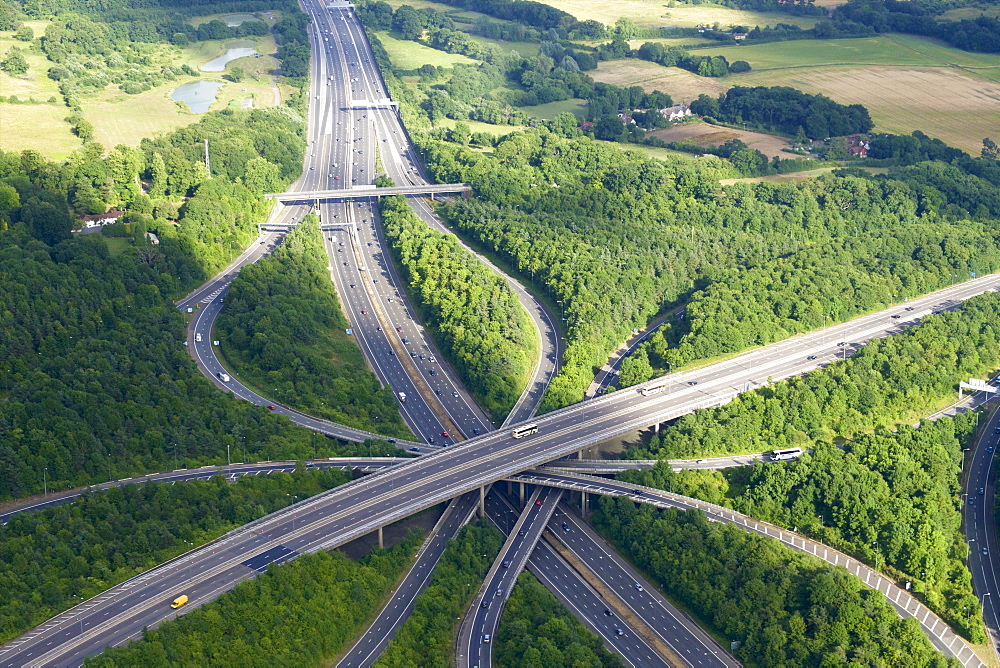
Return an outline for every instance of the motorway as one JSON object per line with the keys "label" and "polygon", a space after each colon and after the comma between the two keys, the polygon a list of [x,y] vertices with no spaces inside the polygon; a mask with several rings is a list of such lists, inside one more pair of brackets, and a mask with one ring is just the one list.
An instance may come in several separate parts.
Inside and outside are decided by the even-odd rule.
{"label": "motorway", "polygon": [[[596,591],[545,541],[540,541],[528,559],[527,568],[554,596],[586,626],[602,640],[607,649],[618,654],[626,666],[648,668],[664,667],[669,666],[652,648],[627,620],[607,615],[606,611],[611,610],[611,604]],[[509,535],[521,515],[495,488],[486,497],[487,517],[505,536]],[[615,629],[621,629],[622,633],[617,633]]]}
{"label": "motorway", "polygon": [[469,520],[479,503],[479,492],[469,492],[453,500],[426,540],[412,566],[387,603],[367,630],[337,664],[337,668],[368,668],[377,660],[400,627],[412,612],[416,597],[425,589],[430,580],[434,568],[440,559],[449,543]]}
{"label": "motorway", "polygon": [[455,647],[457,667],[464,668],[475,665],[481,668],[489,668],[492,664],[492,647],[504,605],[513,588],[518,576],[525,567],[562,495],[562,490],[538,486],[531,495],[528,503],[521,512],[464,618]]}
{"label": "motorway", "polygon": [[740,664],[699,627],[666,599],[608,545],[590,526],[569,509],[568,504],[562,503],[557,509],[550,523],[553,532],[578,561],[588,566],[606,589],[614,592],[630,613],[642,621],[652,633],[678,657],[690,666],[711,666],[723,668],[736,668]]}
{"label": "motorway", "polygon": [[[0,654],[0,663],[25,664],[39,659],[64,661],[100,650],[102,642],[137,634],[152,616],[168,614],[167,601],[179,593],[187,593],[194,607],[256,572],[250,565],[284,556],[288,550],[299,553],[334,547],[435,504],[640,427],[671,419],[696,409],[723,403],[739,392],[769,378],[776,380],[807,372],[871,338],[887,336],[930,312],[957,306],[961,300],[995,288],[999,277],[991,275],[956,285],[907,303],[912,312],[896,307],[766,346],[732,359],[665,377],[670,389],[644,398],[632,387],[554,412],[537,419],[538,433],[517,439],[507,430],[478,436],[456,447],[443,449],[327,492],[256,521],[180,559],[182,572],[172,562],[143,574],[136,580],[106,592],[93,602],[74,608],[8,645]],[[67,628],[85,617],[84,634]]]}
{"label": "motorway", "polygon": [[991,471],[995,465],[996,450],[1000,445],[1000,412],[993,411],[987,414],[989,418],[980,436],[972,446],[964,464],[963,499],[965,503],[963,510],[963,522],[965,534],[969,547],[968,565],[971,571],[973,588],[980,600],[983,610],[983,617],[994,648],[1000,647],[1000,601],[995,600],[1000,596],[1000,581],[996,564],[1000,550],[994,513],[996,489]]}

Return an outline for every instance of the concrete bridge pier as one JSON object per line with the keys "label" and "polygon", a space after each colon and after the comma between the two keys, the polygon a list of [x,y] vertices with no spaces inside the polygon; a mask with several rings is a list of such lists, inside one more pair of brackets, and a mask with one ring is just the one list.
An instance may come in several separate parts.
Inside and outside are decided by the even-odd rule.
{"label": "concrete bridge pier", "polygon": [[379,549],[384,549],[384,544],[383,527],[380,526],[377,531],[378,537],[378,545]]}

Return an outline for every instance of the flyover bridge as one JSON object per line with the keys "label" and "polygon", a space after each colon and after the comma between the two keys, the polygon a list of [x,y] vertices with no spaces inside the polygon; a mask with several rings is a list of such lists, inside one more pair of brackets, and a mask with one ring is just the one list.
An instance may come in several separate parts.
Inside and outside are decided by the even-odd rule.
{"label": "flyover bridge", "polygon": [[467,198],[471,193],[471,187],[463,182],[456,184],[431,184],[407,186],[378,187],[370,186],[363,186],[347,189],[341,189],[319,190],[265,194],[264,198],[279,201],[285,203],[304,203],[396,195],[430,195],[433,200],[434,195],[443,194],[460,194]]}

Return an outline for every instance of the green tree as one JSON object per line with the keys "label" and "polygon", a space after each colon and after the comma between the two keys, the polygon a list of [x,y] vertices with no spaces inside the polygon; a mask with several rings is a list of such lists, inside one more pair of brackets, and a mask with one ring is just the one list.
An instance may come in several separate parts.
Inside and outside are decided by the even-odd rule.
{"label": "green tree", "polygon": [[231,81],[235,83],[239,83],[243,81],[245,77],[245,72],[243,68],[238,66],[233,66],[230,70],[228,75]]}
{"label": "green tree", "polygon": [[17,31],[14,37],[20,41],[27,42],[31,42],[35,37],[33,29],[29,26],[21,26]]}
{"label": "green tree", "polygon": [[0,64],[0,69],[14,76],[23,76],[28,72],[29,66],[20,49],[13,47],[6,54],[4,59]]}

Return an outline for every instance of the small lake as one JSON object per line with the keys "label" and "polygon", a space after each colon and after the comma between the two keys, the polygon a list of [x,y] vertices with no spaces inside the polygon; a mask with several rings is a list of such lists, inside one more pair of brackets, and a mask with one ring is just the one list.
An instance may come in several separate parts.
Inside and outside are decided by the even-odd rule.
{"label": "small lake", "polygon": [[253,42],[247,41],[237,41],[228,44],[226,53],[218,57],[211,60],[200,67],[201,71],[214,72],[219,72],[223,71],[228,63],[233,60],[244,57],[252,56],[256,54],[256,50]]}
{"label": "small lake", "polygon": [[223,19],[229,27],[233,27],[238,26],[245,22],[249,21],[258,20],[255,16],[247,14],[235,14],[227,16]]}
{"label": "small lake", "polygon": [[218,92],[224,84],[220,82],[199,80],[194,82],[185,83],[174,90],[170,95],[173,100],[187,103],[192,113],[197,114],[205,113],[216,99]]}

